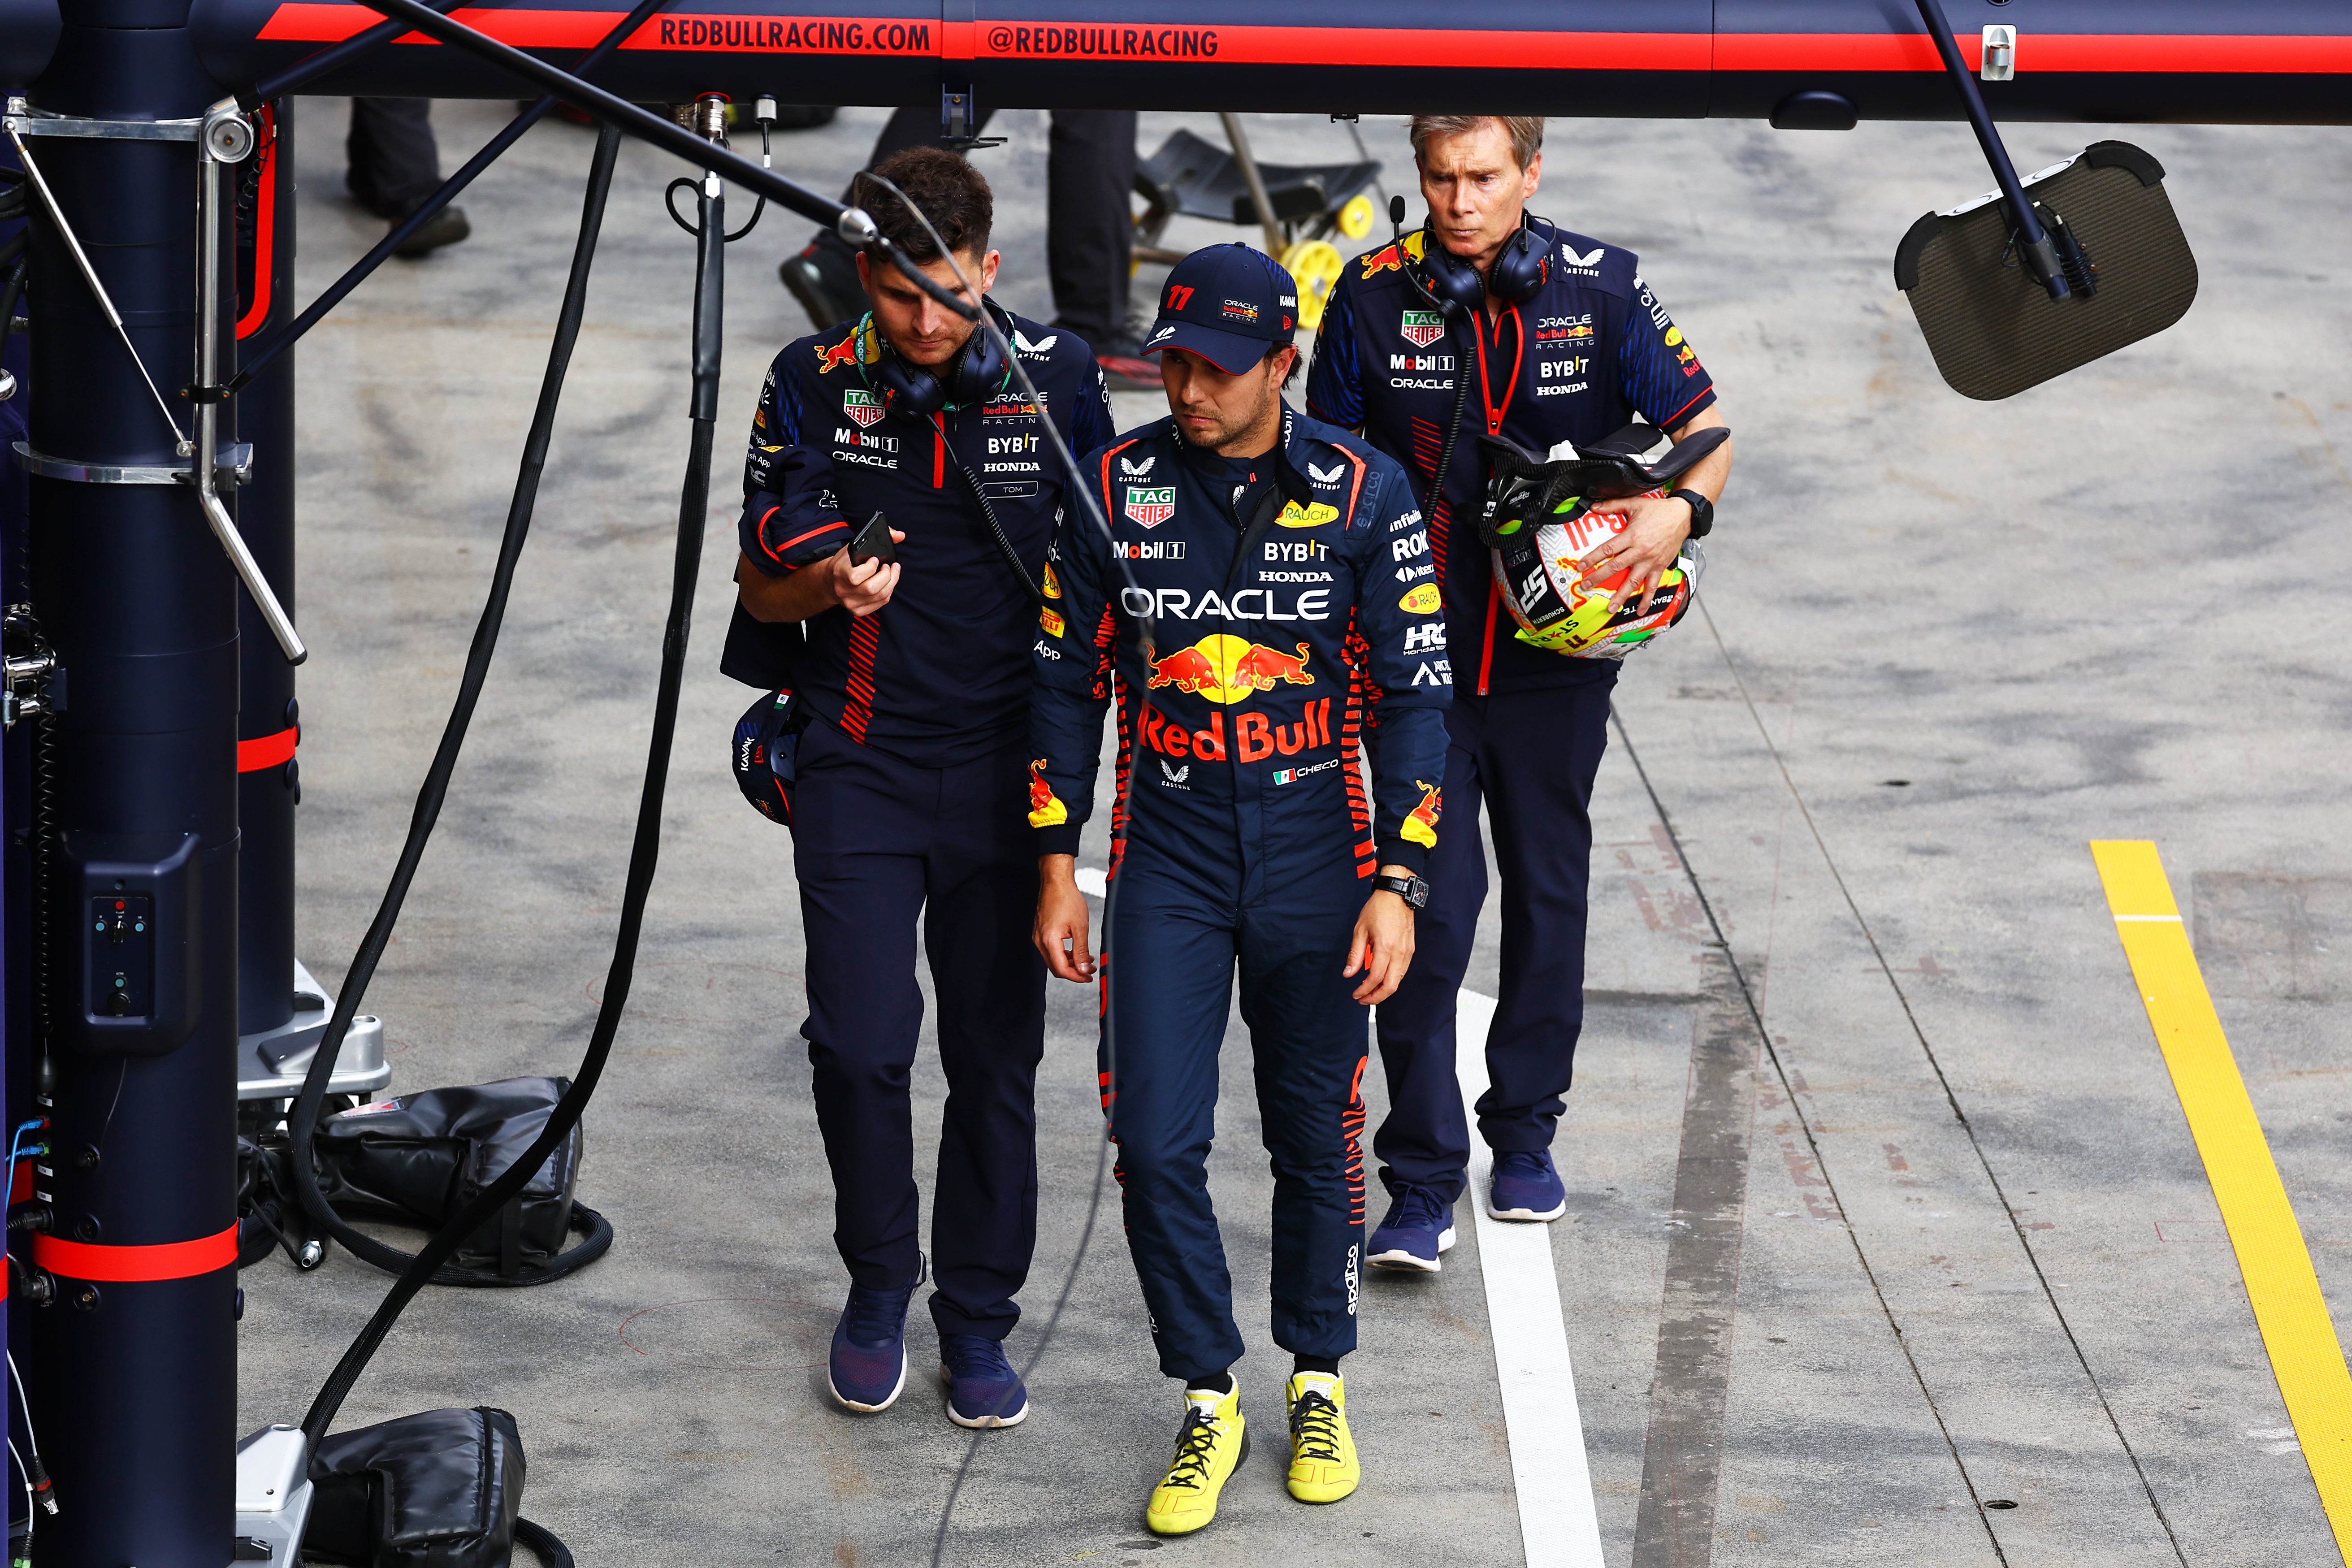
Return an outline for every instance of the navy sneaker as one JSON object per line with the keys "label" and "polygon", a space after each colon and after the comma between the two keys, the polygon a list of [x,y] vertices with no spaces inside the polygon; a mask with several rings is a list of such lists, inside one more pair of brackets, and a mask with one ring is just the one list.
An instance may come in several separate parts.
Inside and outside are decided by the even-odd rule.
{"label": "navy sneaker", "polygon": [[828,1366],[829,1385],[835,1399],[848,1410],[868,1414],[885,1410],[898,1398],[906,1381],[905,1319],[916,1284],[894,1289],[869,1289],[853,1285],[832,1342]]}
{"label": "navy sneaker", "polygon": [[1487,1212],[1497,1220],[1539,1222],[1558,1219],[1566,1212],[1565,1191],[1549,1149],[1535,1151],[1496,1151]]}
{"label": "navy sneaker", "polygon": [[971,1333],[940,1335],[941,1377],[949,1391],[948,1415],[955,1424],[969,1428],[1007,1427],[1020,1424],[1029,1412],[1024,1382],[1009,1362],[999,1341]]}
{"label": "navy sneaker", "polygon": [[1442,1270],[1441,1254],[1455,1243],[1451,1207],[1428,1188],[1401,1184],[1385,1219],[1372,1234],[1368,1245],[1368,1262],[1373,1267],[1390,1269],[1434,1273]]}

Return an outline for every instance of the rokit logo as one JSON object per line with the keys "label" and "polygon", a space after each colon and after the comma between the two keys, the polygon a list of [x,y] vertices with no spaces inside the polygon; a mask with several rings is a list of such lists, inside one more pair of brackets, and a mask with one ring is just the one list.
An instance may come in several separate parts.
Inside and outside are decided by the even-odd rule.
{"label": "rokit logo", "polygon": [[881,420],[886,412],[880,399],[869,392],[854,388],[844,392],[843,415],[862,427],[869,427]]}

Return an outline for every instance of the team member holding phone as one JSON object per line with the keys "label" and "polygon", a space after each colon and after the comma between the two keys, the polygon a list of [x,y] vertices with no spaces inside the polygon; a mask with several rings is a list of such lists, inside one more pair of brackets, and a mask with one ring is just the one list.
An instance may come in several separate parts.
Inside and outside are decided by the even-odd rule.
{"label": "team member holding phone", "polygon": [[[939,1001],[939,1046],[949,1087],[932,1222],[933,1313],[952,1420],[966,1426],[1012,1426],[1026,1415],[1026,1393],[1003,1352],[1034,1245],[1034,1079],[1043,1047],[1043,966],[1027,941],[1036,887],[1034,847],[1024,825],[1032,665],[1047,548],[1068,477],[1054,458],[1045,419],[1079,452],[1110,438],[1108,396],[1087,345],[982,301],[1019,355],[1045,405],[1029,404],[992,340],[869,251],[856,260],[869,311],[784,348],[772,363],[752,424],[740,532],[740,606],[724,667],[761,685],[792,685],[801,721],[791,814],[807,952],[808,1042],[816,1108],[835,1187],[835,1239],[852,1283],[829,1359],[832,1392],[847,1409],[877,1412],[896,1401],[906,1381],[905,1312],[922,1279],[908,1081],[924,1006],[913,971],[919,919]],[[935,148],[914,148],[886,160],[876,172],[907,191],[955,253],[951,263],[898,198],[864,175],[853,195],[887,238],[946,289],[959,289],[957,265],[984,295],[997,275],[989,186],[966,161]]]}

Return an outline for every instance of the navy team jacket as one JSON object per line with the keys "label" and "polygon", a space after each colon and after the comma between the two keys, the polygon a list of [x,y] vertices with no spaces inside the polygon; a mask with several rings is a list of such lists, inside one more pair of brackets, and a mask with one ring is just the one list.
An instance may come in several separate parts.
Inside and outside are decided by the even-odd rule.
{"label": "navy team jacket", "polygon": [[1086,342],[991,306],[1046,406],[1034,409],[1013,386],[999,396],[925,419],[887,412],[871,372],[879,350],[867,322],[843,325],[789,344],[772,362],[753,418],[745,472],[740,547],[760,571],[777,577],[830,558],[877,510],[908,537],[895,548],[904,569],[890,604],[861,619],[836,605],[805,624],[806,646],[777,658],[801,627],[761,627],[739,612],[722,668],[756,685],[792,685],[813,713],[851,737],[920,767],[944,767],[979,756],[1027,731],[1035,599],[990,531],[982,497],[1034,585],[1043,569],[1069,478],[1043,429],[1049,416],[1076,453],[1111,438],[1108,392]]}
{"label": "navy team jacket", "polygon": [[[1080,463],[1114,530],[1111,541],[1074,504],[1061,521],[1037,645],[1030,818],[1041,853],[1075,853],[1093,801],[1104,711],[1116,706],[1118,740],[1114,838],[1143,844],[1202,868],[1228,868],[1242,902],[1253,901],[1288,868],[1351,861],[1363,879],[1388,862],[1421,868],[1435,841],[1452,684],[1423,521],[1400,468],[1358,437],[1286,410],[1271,484],[1258,487],[1249,516],[1237,516],[1222,477],[1194,457],[1168,419],[1129,434]],[[1369,802],[1358,764],[1370,711],[1378,717]],[[1154,658],[1147,664],[1133,618],[1147,605],[1155,623]]]}
{"label": "navy team jacket", "polygon": [[1469,379],[1461,427],[1440,494],[1425,502],[1459,676],[1465,689],[1478,695],[1563,686],[1612,675],[1612,661],[1574,659],[1517,641],[1475,527],[1486,478],[1477,446],[1481,433],[1499,435],[1537,454],[1563,440],[1589,445],[1640,417],[1663,427],[1677,426],[1715,403],[1711,378],[1639,272],[1634,253],[1560,230],[1537,294],[1505,308],[1490,325],[1484,314],[1448,326],[1405,273],[1421,254],[1420,232],[1349,262],[1325,311],[1308,382],[1307,408],[1317,417],[1353,429],[1405,465],[1422,494],[1439,458],[1460,375]]}

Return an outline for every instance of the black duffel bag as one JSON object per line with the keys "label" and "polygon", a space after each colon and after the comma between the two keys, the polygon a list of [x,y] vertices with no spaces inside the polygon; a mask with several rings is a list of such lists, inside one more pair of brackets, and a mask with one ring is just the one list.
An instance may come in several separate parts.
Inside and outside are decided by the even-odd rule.
{"label": "black duffel bag", "polygon": [[[312,1148],[320,1192],[343,1219],[372,1218],[436,1230],[513,1164],[543,1131],[557,1101],[571,1086],[566,1079],[533,1077],[425,1091],[337,1113],[320,1123]],[[613,1232],[603,1217],[574,1200],[583,1133],[575,1126],[517,1196],[457,1247],[454,1269],[479,1275],[481,1283],[541,1283],[586,1264],[609,1247]],[[567,1253],[562,1249],[568,1232],[577,1229],[585,1238]]]}
{"label": "black duffel bag", "polygon": [[320,1439],[308,1464],[313,1496],[300,1552],[305,1562],[382,1568],[509,1568],[516,1541],[529,1544],[542,1562],[570,1567],[571,1554],[551,1535],[519,1516],[526,1467],[515,1418],[503,1410],[480,1407],[429,1411]]}

